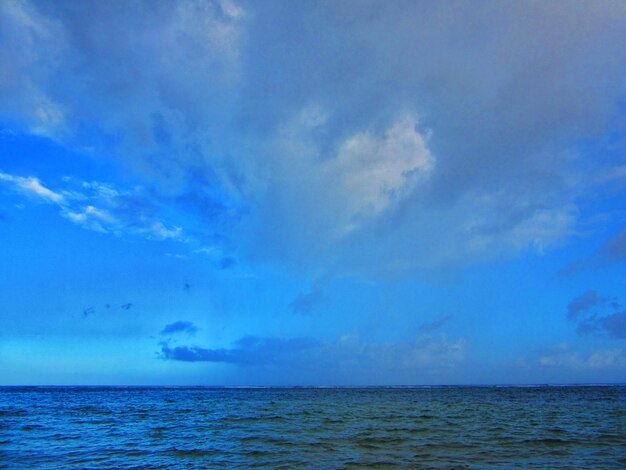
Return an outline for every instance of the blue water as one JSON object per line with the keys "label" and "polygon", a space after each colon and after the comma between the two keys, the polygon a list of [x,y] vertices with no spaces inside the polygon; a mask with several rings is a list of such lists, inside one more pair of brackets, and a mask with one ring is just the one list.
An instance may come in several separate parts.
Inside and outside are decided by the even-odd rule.
{"label": "blue water", "polygon": [[331,389],[220,389],[198,388],[36,388],[0,387],[0,468],[246,468],[262,466],[273,468],[307,467],[312,468],[389,467],[410,468],[626,468],[626,387],[540,387],[506,388],[471,387]]}

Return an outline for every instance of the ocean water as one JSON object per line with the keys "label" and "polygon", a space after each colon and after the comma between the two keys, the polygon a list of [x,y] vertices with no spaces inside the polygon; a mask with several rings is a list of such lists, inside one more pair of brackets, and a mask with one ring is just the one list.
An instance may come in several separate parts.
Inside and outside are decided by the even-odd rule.
{"label": "ocean water", "polygon": [[626,387],[470,387],[327,389],[305,388],[252,389],[162,388],[12,387],[0,388],[0,468],[250,468],[261,466],[272,468],[499,468],[586,468],[593,469],[626,468]]}

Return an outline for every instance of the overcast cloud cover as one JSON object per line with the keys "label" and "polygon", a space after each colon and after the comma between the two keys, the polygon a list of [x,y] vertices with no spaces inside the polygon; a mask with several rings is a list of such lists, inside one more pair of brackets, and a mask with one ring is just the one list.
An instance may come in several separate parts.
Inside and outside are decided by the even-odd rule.
{"label": "overcast cloud cover", "polygon": [[[373,370],[380,381],[419,382],[419,375],[401,374],[390,363],[419,363],[421,369],[445,370],[440,380],[473,380],[471,374],[449,372],[465,360],[484,381],[551,379],[544,356],[531,352],[567,343],[578,344],[577,359],[598,349],[594,335],[578,335],[577,330],[609,331],[616,359],[605,363],[607,372],[594,378],[613,380],[625,366],[623,315],[618,307],[599,319],[584,316],[617,295],[624,285],[623,251],[626,214],[621,203],[626,177],[624,131],[626,4],[618,1],[568,2],[304,2],[268,1],[47,2],[8,0],[0,2],[0,90],[2,223],[7,225],[31,206],[50,215],[51,253],[70,243],[126,259],[125,284],[112,282],[113,295],[138,294],[134,315],[93,327],[89,334],[107,338],[129,328],[146,340],[146,351],[137,349],[137,364],[151,360],[149,381],[242,381],[235,372],[242,364],[262,366],[275,348],[284,383],[300,380],[294,369],[323,368],[332,354]],[[55,337],[80,337],[70,304],[100,296],[96,282],[71,300],[45,293],[47,320],[34,315],[34,326],[56,323]],[[514,329],[521,314],[530,318],[506,364],[488,363],[498,330]],[[23,336],[38,334],[13,318],[7,331],[6,362],[13,368]],[[588,380],[583,362],[561,361],[560,378]],[[3,267],[5,279],[38,286],[36,262],[34,277]],[[5,248],[35,243],[16,230],[2,234]],[[81,260],[65,269],[103,274],[107,269]],[[369,380],[355,366],[344,370],[344,382]],[[191,275],[194,287],[163,298],[171,285],[182,286]],[[23,264],[29,256],[14,248],[4,260]],[[204,367],[179,373],[169,367],[192,361]],[[431,358],[432,343],[412,339],[428,337],[446,351]],[[158,334],[188,332],[187,336],[159,342]],[[60,273],[67,291],[77,289],[70,274]],[[221,376],[212,363],[225,363],[233,369]],[[341,341],[362,336],[359,348]],[[56,353],[79,369],[62,347]]]}

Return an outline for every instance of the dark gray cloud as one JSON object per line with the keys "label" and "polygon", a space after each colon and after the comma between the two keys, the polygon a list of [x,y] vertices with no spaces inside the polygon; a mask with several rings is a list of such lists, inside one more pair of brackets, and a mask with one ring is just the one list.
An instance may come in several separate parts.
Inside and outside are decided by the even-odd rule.
{"label": "dark gray cloud", "polygon": [[292,312],[303,315],[310,315],[314,313],[316,309],[328,300],[325,287],[326,282],[320,281],[316,281],[312,285],[309,291],[300,293],[290,302],[289,307]]}
{"label": "dark gray cloud", "polygon": [[410,341],[380,343],[364,341],[353,335],[345,335],[334,341],[321,341],[311,338],[279,338],[250,336],[242,338],[228,348],[206,348],[195,345],[177,345],[167,342],[160,342],[160,358],[167,360],[186,362],[209,362],[224,363],[248,368],[247,383],[255,383],[257,379],[265,383],[269,374],[275,375],[279,383],[305,383],[312,384],[333,383],[392,384],[405,383],[410,375],[415,383],[431,382],[435,378],[439,380],[465,361],[466,345],[463,340],[449,341],[445,335],[420,335]]}
{"label": "dark gray cloud", "polygon": [[185,333],[193,335],[199,330],[192,322],[186,321],[176,321],[165,326],[160,332],[161,335],[173,334],[178,333]]}
{"label": "dark gray cloud", "polygon": [[582,334],[599,333],[605,333],[614,338],[621,339],[626,339],[626,311],[622,311],[609,314],[605,316],[592,316],[579,322],[577,326],[577,331]]}
{"label": "dark gray cloud", "polygon": [[583,271],[590,269],[598,269],[611,263],[620,262],[626,260],[626,229],[622,229],[617,235],[607,240],[596,250],[594,254],[589,257],[577,260],[571,263],[559,271],[558,275],[565,278],[573,276]]}
{"label": "dark gray cloud", "polygon": [[574,321],[578,319],[580,315],[596,307],[607,303],[610,299],[600,296],[596,291],[590,290],[573,299],[567,306],[567,315],[568,319]]}
{"label": "dark gray cloud", "polygon": [[622,339],[626,339],[626,311],[622,311],[611,314],[599,320],[600,325],[613,337]]}
{"label": "dark gray cloud", "polygon": [[620,311],[623,307],[616,299],[600,296],[596,291],[587,291],[587,292],[575,298],[568,305],[567,310],[567,315],[568,319],[576,323],[577,332],[581,334],[600,333],[604,333],[614,338],[622,339],[626,339],[626,311]]}
{"label": "dark gray cloud", "polygon": [[312,348],[319,343],[309,338],[284,339],[278,338],[266,338],[251,336],[247,336],[236,341],[233,348],[225,349],[208,349],[196,346],[178,346],[170,347],[168,342],[161,342],[161,354],[164,359],[187,362],[222,362],[240,365],[263,365],[288,361],[293,356],[299,354],[304,350]]}
{"label": "dark gray cloud", "polygon": [[618,235],[611,239],[606,242],[603,246],[600,251],[601,254],[612,260],[619,261],[626,260],[626,229],[623,229]]}
{"label": "dark gray cloud", "polygon": [[419,326],[418,331],[425,334],[430,333],[447,325],[452,318],[452,315],[447,315],[439,319],[429,322],[424,322]]}
{"label": "dark gray cloud", "polygon": [[195,345],[177,345],[170,341],[159,343],[160,359],[184,362],[224,363],[247,368],[244,383],[268,383],[268,377],[274,377],[275,383],[332,384],[386,384],[415,383],[440,383],[449,374],[458,371],[458,366],[464,362],[467,348],[462,338],[451,342],[445,335],[419,335],[410,341],[390,342],[377,342],[365,341],[354,335],[345,335],[333,341],[322,341],[311,338],[278,338],[250,336],[242,338],[227,348],[207,348]]}

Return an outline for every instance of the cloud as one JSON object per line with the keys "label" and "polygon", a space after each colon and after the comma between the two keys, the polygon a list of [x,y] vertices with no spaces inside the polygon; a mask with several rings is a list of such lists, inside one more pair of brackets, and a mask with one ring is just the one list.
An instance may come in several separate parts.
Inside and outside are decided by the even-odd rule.
{"label": "cloud", "polygon": [[61,215],[71,222],[89,230],[118,235],[126,233],[141,235],[153,240],[174,240],[182,242],[188,242],[181,227],[166,224],[159,219],[160,204],[157,197],[148,196],[143,188],[137,187],[127,190],[121,190],[100,182],[83,182],[77,186],[74,178],[64,178],[65,190],[56,192],[43,185],[38,178],[17,176],[0,172],[0,181],[11,185],[21,191],[42,199],[59,207]]}
{"label": "cloud", "polygon": [[611,337],[618,339],[626,339],[626,311],[619,312],[615,312],[602,317],[595,316],[582,320],[577,327],[577,331],[583,334],[602,332],[606,333]]}
{"label": "cloud", "polygon": [[593,308],[607,303],[610,299],[600,296],[596,291],[590,290],[573,299],[567,306],[567,316],[569,320],[576,321],[581,314],[586,312]]}
{"label": "cloud", "polygon": [[231,348],[210,349],[197,346],[176,346],[164,341],[160,343],[161,359],[185,362],[203,362],[226,363],[248,368],[263,369],[271,368],[280,374],[282,383],[291,380],[299,381],[304,375],[319,383],[319,372],[324,371],[325,380],[337,380],[352,383],[369,383],[381,380],[385,383],[412,380],[423,380],[409,373],[422,371],[427,375],[453,369],[464,361],[467,347],[463,340],[449,341],[445,335],[420,335],[410,342],[380,343],[363,341],[354,335],[345,335],[335,341],[325,342],[309,338],[284,338],[248,336],[236,341]]}
{"label": "cloud", "polygon": [[622,229],[617,235],[608,239],[589,257],[577,260],[571,263],[560,270],[559,275],[565,277],[570,277],[588,269],[601,268],[607,264],[624,261],[626,258],[626,229]]}
{"label": "cloud", "polygon": [[[395,3],[382,9],[377,2],[280,2],[264,5],[248,2],[190,1],[154,4],[143,1],[117,4],[5,1],[0,10],[2,118],[29,132],[44,134],[73,149],[111,155],[169,194],[186,201],[208,223],[221,222],[202,233],[218,233],[222,249],[236,247],[239,259],[268,262],[310,274],[322,272],[382,277],[452,268],[483,258],[529,250],[540,253],[576,233],[580,201],[594,191],[584,177],[599,164],[576,144],[613,132],[621,125],[613,120],[625,95],[621,43],[626,31],[626,6],[619,2],[553,4],[492,2],[447,4]],[[85,212],[89,204],[127,227],[123,214],[92,202],[71,210],[88,228],[110,230],[110,225]],[[175,226],[147,218],[141,228],[146,236],[170,240],[182,237]]]}
{"label": "cloud", "polygon": [[20,191],[42,199],[47,202],[61,204],[64,202],[64,196],[42,185],[38,179],[33,177],[23,177],[11,175],[6,173],[0,172],[0,181],[10,184]]}
{"label": "cloud", "polygon": [[160,240],[177,239],[181,236],[182,228],[178,227],[168,228],[161,222],[157,221],[149,227],[149,232],[155,237]]}
{"label": "cloud", "polygon": [[451,315],[447,315],[439,319],[429,322],[425,322],[420,325],[418,329],[419,333],[431,333],[436,330],[441,328],[448,324],[452,317]]}
{"label": "cloud", "polygon": [[292,312],[303,315],[312,315],[316,309],[327,300],[327,295],[325,290],[326,282],[319,279],[318,281],[314,282],[308,292],[301,292],[290,302],[289,307]]}
{"label": "cloud", "polygon": [[[460,5],[453,8],[398,5],[380,14],[374,5],[348,3],[285,9],[272,28],[287,29],[287,24],[316,24],[314,35],[304,26],[287,50],[278,43],[269,53],[263,51],[266,30],[260,27],[256,63],[270,99],[280,106],[258,107],[264,119],[276,121],[275,144],[265,157],[272,161],[267,172],[276,174],[261,205],[268,210],[261,216],[267,230],[254,248],[261,251],[275,232],[281,239],[266,255],[300,266],[325,264],[372,274],[430,268],[523,249],[542,251],[574,233],[578,213],[575,197],[578,193],[576,169],[561,145],[569,139],[577,139],[582,128],[593,134],[604,126],[617,96],[624,96],[622,85],[596,88],[599,68],[618,78],[617,49],[605,49],[609,37],[617,38],[624,30],[624,16],[609,8],[569,8],[564,22],[561,9],[537,4],[515,7],[486,2],[478,8]],[[369,180],[377,168],[375,160],[356,159],[365,169],[340,166],[350,142],[377,142],[353,147],[364,155],[371,148],[384,148],[391,167],[407,162],[390,149],[391,135],[411,136],[412,142],[424,142],[430,165],[422,167],[420,184],[403,184],[399,192],[385,174]],[[325,181],[323,170],[327,166],[352,172],[348,178]],[[358,181],[354,193],[340,190],[354,176]],[[588,89],[594,97],[581,97],[577,89]],[[392,188],[379,192],[378,181]],[[562,56],[564,46],[572,55]]]}
{"label": "cloud", "polygon": [[170,347],[168,342],[161,342],[161,352],[164,359],[186,362],[222,362],[240,365],[264,365],[272,363],[286,362],[291,360],[292,356],[312,347],[317,343],[313,340],[306,338],[287,339],[275,338],[265,338],[248,336],[242,338],[235,342],[235,347],[228,349],[208,349],[195,346],[182,346]]}
{"label": "cloud", "polygon": [[582,354],[572,349],[570,345],[564,343],[555,347],[547,349],[539,353],[537,361],[540,366],[551,368],[595,369],[626,369],[626,353],[622,348],[604,349],[596,350],[586,354]]}
{"label": "cloud", "polygon": [[620,311],[623,307],[617,300],[601,296],[594,291],[588,291],[574,299],[568,304],[567,311],[567,315],[568,319],[576,323],[578,332],[583,334],[603,332],[614,338],[621,339],[626,339],[626,311]]}
{"label": "cloud", "polygon": [[601,327],[605,329],[611,336],[622,339],[626,339],[626,310],[624,311],[618,312],[610,314],[603,318],[599,320]]}
{"label": "cloud", "polygon": [[105,227],[110,224],[117,223],[117,220],[108,213],[91,205],[88,205],[76,211],[66,210],[62,212],[63,216],[75,224],[80,225],[91,230],[102,232],[106,232],[108,231]]}
{"label": "cloud", "polygon": [[[229,79],[237,62],[238,24],[242,16],[241,9],[227,1],[206,2],[192,0],[155,7],[147,1],[129,5],[73,5],[66,3],[51,5],[44,2],[12,1],[3,3],[0,15],[3,24],[1,40],[7,51],[2,57],[3,74],[0,89],[5,107],[27,124],[32,131],[60,139],[66,138],[78,120],[96,123],[102,133],[112,135],[125,127],[126,131],[120,134],[123,146],[145,146],[146,153],[153,153],[156,146],[180,142],[186,130],[185,117],[191,120],[197,97],[210,106],[218,104],[220,84]],[[80,95],[86,93],[92,97],[88,104],[80,100]],[[101,20],[106,20],[109,27],[103,29]],[[180,109],[187,111],[183,119]]]}
{"label": "cloud", "polygon": [[626,229],[622,229],[620,233],[613,238],[608,240],[603,246],[600,251],[600,253],[609,259],[616,261],[621,261],[626,259]]}
{"label": "cloud", "polygon": [[190,335],[194,335],[199,329],[191,322],[185,321],[177,321],[167,325],[161,330],[159,334],[163,335],[181,333],[186,333]]}

